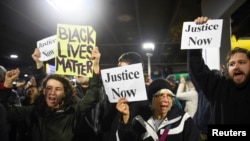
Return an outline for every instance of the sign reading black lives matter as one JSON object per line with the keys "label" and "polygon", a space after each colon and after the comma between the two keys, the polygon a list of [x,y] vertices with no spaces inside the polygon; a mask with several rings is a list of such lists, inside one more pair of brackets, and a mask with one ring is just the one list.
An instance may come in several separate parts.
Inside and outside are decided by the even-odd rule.
{"label": "sign reading black lives matter", "polygon": [[72,25],[62,24],[58,24],[57,27],[57,32],[56,36],[57,45],[55,51],[55,65],[56,71],[55,73],[59,74],[68,75],[72,75],[76,76],[80,75],[90,77],[94,76],[93,75],[93,61],[91,58],[91,53],[92,49],[96,46],[96,33],[94,29],[90,26],[82,26]]}
{"label": "sign reading black lives matter", "polygon": [[141,62],[137,64],[134,64],[126,66],[112,68],[106,69],[102,69],[101,72],[102,79],[105,90],[106,93],[110,102],[113,103],[117,102],[119,98],[126,97],[129,102],[134,101],[138,101],[147,100],[147,97],[145,83],[143,71]]}
{"label": "sign reading black lives matter", "polygon": [[183,25],[182,34],[181,45],[181,49],[193,49],[212,48],[218,48],[221,46],[221,42],[222,26],[223,20],[219,19],[215,20],[208,20],[206,23],[202,24],[196,24],[193,22],[184,22]]}

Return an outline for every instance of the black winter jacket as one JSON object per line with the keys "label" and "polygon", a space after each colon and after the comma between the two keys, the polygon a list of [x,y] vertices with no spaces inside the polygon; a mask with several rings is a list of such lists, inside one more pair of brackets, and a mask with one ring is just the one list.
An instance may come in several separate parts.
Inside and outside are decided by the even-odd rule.
{"label": "black winter jacket", "polygon": [[188,56],[189,62],[189,67],[192,74],[194,78],[197,82],[207,98],[211,103],[213,110],[211,120],[212,124],[250,124],[250,82],[249,77],[247,83],[242,86],[237,86],[229,79],[210,70],[207,65],[206,66],[202,57],[201,50],[190,50]]}
{"label": "black winter jacket", "polygon": [[[200,137],[198,128],[195,126],[194,122],[190,116],[176,105],[173,105],[167,116],[165,118],[161,123],[157,130],[156,128],[155,130],[154,121],[152,117],[152,113],[150,107],[148,107],[149,109],[142,114],[137,116],[130,122],[125,125],[121,122],[120,125],[119,132],[119,136],[121,141],[152,141],[159,140],[163,134],[163,136],[167,135],[166,136],[164,140],[169,141],[200,141]],[[147,126],[148,130],[143,126],[145,125]],[[168,132],[165,131],[166,129]],[[166,133],[165,135],[164,130]],[[141,116],[141,121],[140,119]]]}
{"label": "black winter jacket", "polygon": [[102,86],[101,80],[99,76],[94,75],[93,79],[91,79],[90,88],[87,93],[84,99],[71,106],[55,111],[50,111],[48,109],[44,115],[42,115],[35,110],[36,105],[28,106],[12,106],[8,107],[8,117],[11,122],[23,122],[27,126],[29,130],[28,132],[32,141],[66,141],[85,140],[78,138],[77,134],[79,134],[78,127],[77,126],[84,116],[86,112],[95,106],[98,101],[100,96],[99,91]]}

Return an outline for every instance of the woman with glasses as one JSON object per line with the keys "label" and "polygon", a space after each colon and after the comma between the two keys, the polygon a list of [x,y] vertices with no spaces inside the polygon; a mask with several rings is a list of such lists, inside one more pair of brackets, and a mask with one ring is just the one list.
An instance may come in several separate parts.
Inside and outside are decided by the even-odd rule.
{"label": "woman with glasses", "polygon": [[148,91],[148,97],[151,102],[151,106],[146,111],[142,112],[143,114],[138,115],[132,119],[130,117],[130,111],[129,107],[128,102],[125,98],[119,100],[116,106],[117,110],[122,114],[122,118],[120,124],[118,133],[120,137],[121,141],[125,140],[136,141],[144,141],[148,140],[153,141],[200,141],[199,131],[198,130],[189,114],[188,114],[181,109],[175,104],[174,105],[175,96],[171,90],[169,85],[167,81],[163,79],[157,79],[152,82],[149,86]]}

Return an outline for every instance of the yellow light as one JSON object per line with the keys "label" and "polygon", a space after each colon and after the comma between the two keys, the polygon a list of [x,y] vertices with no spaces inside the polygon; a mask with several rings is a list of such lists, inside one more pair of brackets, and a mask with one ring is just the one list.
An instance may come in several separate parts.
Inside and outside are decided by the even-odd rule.
{"label": "yellow light", "polygon": [[240,47],[245,48],[249,50],[250,50],[250,37],[240,38],[237,40],[235,35],[232,35],[231,38],[231,49],[235,48],[236,47]]}

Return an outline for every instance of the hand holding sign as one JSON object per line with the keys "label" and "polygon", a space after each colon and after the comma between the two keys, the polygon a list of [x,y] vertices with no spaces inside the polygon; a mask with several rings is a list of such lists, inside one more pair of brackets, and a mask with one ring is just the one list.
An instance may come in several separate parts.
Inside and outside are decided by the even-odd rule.
{"label": "hand holding sign", "polygon": [[32,55],[32,59],[36,62],[36,68],[38,69],[42,68],[43,64],[43,61],[40,60],[41,56],[41,53],[39,49],[37,48],[36,47]]}
{"label": "hand holding sign", "polygon": [[208,17],[197,17],[194,21],[195,24],[202,24],[206,23],[209,19]]}
{"label": "hand holding sign", "polygon": [[122,113],[123,117],[123,122],[126,124],[128,122],[130,115],[129,107],[128,102],[126,98],[120,98],[117,103],[116,105],[116,109],[121,113]]}

